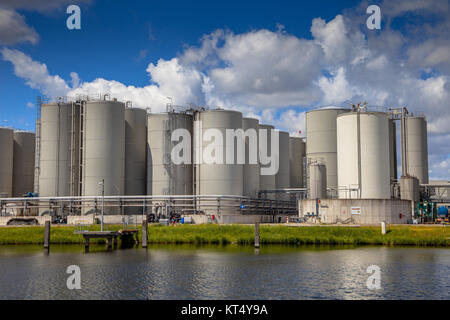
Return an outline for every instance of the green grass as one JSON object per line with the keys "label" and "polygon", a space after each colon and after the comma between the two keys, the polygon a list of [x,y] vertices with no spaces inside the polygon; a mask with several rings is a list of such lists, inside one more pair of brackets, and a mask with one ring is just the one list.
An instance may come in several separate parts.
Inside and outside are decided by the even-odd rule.
{"label": "green grass", "polygon": [[[428,226],[389,226],[387,235],[381,235],[380,227],[359,227],[331,226],[291,227],[284,225],[261,225],[261,244],[302,245],[306,244],[325,245],[405,245],[428,246],[450,246],[450,227]],[[243,225],[180,225],[167,227],[156,225],[150,225],[148,235],[149,243],[160,244],[228,244],[251,245],[254,241],[254,231],[253,226]],[[38,227],[6,227],[0,228],[0,244],[43,244],[44,227]],[[51,244],[84,244],[83,236],[74,233],[74,227],[62,226],[51,226]],[[110,230],[122,229],[121,225],[109,226]],[[89,230],[99,230],[100,226],[91,226]],[[104,243],[104,240],[92,240],[92,243]]]}

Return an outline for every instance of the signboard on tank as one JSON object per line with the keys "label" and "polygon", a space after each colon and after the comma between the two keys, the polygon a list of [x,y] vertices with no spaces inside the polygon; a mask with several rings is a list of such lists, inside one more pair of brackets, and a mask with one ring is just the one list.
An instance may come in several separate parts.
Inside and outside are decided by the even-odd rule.
{"label": "signboard on tank", "polygon": [[356,215],[360,215],[361,213],[361,207],[352,207],[351,209],[351,213]]}

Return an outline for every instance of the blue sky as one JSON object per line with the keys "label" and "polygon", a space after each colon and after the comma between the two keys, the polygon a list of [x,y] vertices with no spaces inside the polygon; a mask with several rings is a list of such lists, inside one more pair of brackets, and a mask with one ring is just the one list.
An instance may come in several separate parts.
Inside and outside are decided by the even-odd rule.
{"label": "blue sky", "polygon": [[[194,103],[235,109],[294,134],[305,127],[304,110],[329,105],[347,106],[351,103],[367,100],[372,105],[391,107],[406,106],[413,112],[422,112],[427,116],[429,133],[430,173],[432,177],[450,179],[450,40],[448,36],[450,17],[448,0],[348,1],[323,0],[319,1],[172,1],[48,0],[43,3],[31,0],[0,0],[0,125],[7,125],[22,129],[34,130],[36,110],[33,106],[37,95],[73,95],[81,93],[108,93],[122,100],[131,100],[136,107],[150,107],[155,111],[162,111],[169,95],[179,104]],[[68,30],[66,26],[66,7],[77,3],[81,9],[81,30]],[[366,28],[367,7],[373,3],[381,7],[381,30],[370,30]],[[72,77],[80,79],[79,83],[71,83]]]}
{"label": "blue sky", "polygon": [[[149,62],[156,63],[160,58],[169,59],[181,52],[186,45],[196,45],[202,36],[220,28],[227,28],[236,33],[240,33],[255,29],[263,29],[276,30],[278,24],[282,24],[291,33],[300,37],[311,38],[310,28],[312,19],[318,17],[328,20],[346,8],[355,6],[358,1],[229,1],[225,2],[207,1],[188,2],[184,1],[122,1],[102,0],[80,4],[82,30],[67,30],[66,20],[69,15],[65,13],[65,5],[51,11],[38,12],[25,9],[17,11],[25,17],[28,25],[32,26],[40,36],[37,44],[23,43],[13,46],[29,55],[35,60],[45,63],[51,73],[56,73],[65,79],[70,79],[70,72],[76,71],[84,81],[91,81],[99,77],[118,80],[128,85],[144,86],[150,81],[145,69]],[[0,108],[1,120],[7,120],[10,125],[22,129],[34,129],[35,109],[27,107],[27,103],[34,102],[41,91],[28,87],[22,79],[14,76],[13,67],[9,62],[0,60]]]}

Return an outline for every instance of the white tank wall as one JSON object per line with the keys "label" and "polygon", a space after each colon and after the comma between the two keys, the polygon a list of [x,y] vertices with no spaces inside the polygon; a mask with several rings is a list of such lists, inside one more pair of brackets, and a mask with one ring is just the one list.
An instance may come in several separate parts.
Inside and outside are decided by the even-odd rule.
{"label": "white tank wall", "polygon": [[14,135],[13,180],[13,197],[20,197],[29,192],[33,192],[34,184],[35,146],[35,134],[30,132],[16,131]]}
{"label": "white tank wall", "polygon": [[147,169],[147,194],[158,195],[189,195],[193,193],[192,188],[192,164],[184,164],[176,165],[172,162],[171,155],[172,148],[180,142],[171,142],[171,133],[176,129],[186,129],[192,138],[193,127],[192,116],[187,114],[173,113],[162,113],[160,114],[149,114],[148,119]]}
{"label": "white tank wall", "polygon": [[[243,196],[243,164],[229,164],[225,164],[226,154],[225,142],[226,138],[226,129],[242,129],[242,115],[240,112],[227,110],[210,110],[197,113],[196,119],[202,121],[202,137],[205,131],[211,128],[217,129],[222,133],[224,145],[222,147],[224,159],[223,160],[224,164],[207,164],[203,163],[197,167],[196,173],[197,187],[196,193],[200,195],[232,195]],[[203,141],[201,151],[202,155],[211,142],[207,142]],[[235,140],[235,157],[236,159],[237,144]],[[194,153],[198,147],[195,142]],[[196,132],[193,134],[197,135],[200,133]],[[195,141],[199,140],[194,137]]]}
{"label": "white tank wall", "polygon": [[[256,146],[253,145],[249,145],[249,138],[246,138],[245,143],[245,162],[243,170],[243,195],[250,197],[257,198],[259,189],[260,181],[260,170],[258,152],[259,148],[258,141],[259,122],[257,119],[249,118],[243,118],[242,124],[244,132],[252,128],[256,133]],[[257,163],[255,164],[250,164],[249,159],[249,152],[252,152],[252,154],[256,153]],[[255,152],[255,146],[257,151]]]}
{"label": "white tank wall", "polygon": [[337,144],[336,119],[338,115],[349,111],[348,109],[330,108],[325,108],[323,109],[313,110],[306,113],[306,157],[310,160],[317,160],[325,164],[327,173],[327,187],[336,187],[338,183],[337,178]]}
{"label": "white tank wall", "polygon": [[63,104],[51,103],[49,104],[43,104],[41,108],[40,133],[39,186],[38,187],[39,195],[44,197],[49,196],[70,196],[71,170],[70,154],[71,130],[71,104]]}
{"label": "white tank wall", "polygon": [[[276,175],[261,175],[260,173],[260,190],[272,190],[276,188]],[[259,126],[259,130],[263,129],[267,131],[267,155],[271,155],[272,151],[271,144],[271,131],[274,130],[274,126],[270,125],[260,124]],[[274,198],[273,194],[269,194],[267,198],[272,199]],[[260,163],[260,168],[263,167],[267,167],[270,165],[261,165]]]}
{"label": "white tank wall", "polygon": [[[287,132],[279,131],[279,154],[278,158],[279,164],[279,168],[278,172],[275,176],[276,189],[284,189],[290,187],[290,177],[289,154],[289,133]],[[286,194],[278,194],[280,200],[289,200],[289,196]]]}
{"label": "white tank wall", "polygon": [[406,119],[406,131],[407,137],[406,141],[407,171],[409,175],[417,177],[420,184],[429,184],[428,161],[427,129],[427,123],[424,117],[411,117]]}
{"label": "white tank wall", "polygon": [[390,162],[390,174],[391,180],[396,180],[398,179],[397,168],[397,135],[396,124],[395,120],[391,119],[389,119],[389,140]]}
{"label": "white tank wall", "polygon": [[327,198],[327,178],[326,167],[324,164],[314,163],[309,164],[309,178],[308,183],[309,199],[323,199]]}
{"label": "white tank wall", "polygon": [[146,175],[147,163],[146,159],[147,137],[147,115],[146,110],[135,108],[127,108],[125,111],[125,195],[142,195],[146,194],[146,186],[147,182]]}
{"label": "white tank wall", "polygon": [[[360,187],[360,197],[364,199],[390,199],[390,178],[391,174],[390,167],[389,136],[389,122],[388,115],[384,113],[372,112],[363,112],[359,113],[352,113],[341,115],[337,118],[337,127],[338,141],[337,145],[338,157],[338,171],[339,187],[349,188],[349,187]],[[358,198],[357,192],[351,193],[340,191],[339,198]]]}
{"label": "white tank wall", "polygon": [[13,168],[13,130],[8,128],[0,128],[0,185],[0,197],[12,197]]}
{"label": "white tank wall", "polygon": [[300,188],[304,187],[303,182],[303,159],[305,156],[305,142],[301,138],[297,137],[289,137],[289,155],[290,177],[290,188]]}
{"label": "white tank wall", "polygon": [[125,155],[125,122],[124,118],[125,106],[123,103],[115,101],[88,101],[85,108],[84,159],[83,183],[82,187],[84,196],[94,196],[101,195],[102,187],[99,183],[104,178],[104,187],[105,195],[124,195]]}

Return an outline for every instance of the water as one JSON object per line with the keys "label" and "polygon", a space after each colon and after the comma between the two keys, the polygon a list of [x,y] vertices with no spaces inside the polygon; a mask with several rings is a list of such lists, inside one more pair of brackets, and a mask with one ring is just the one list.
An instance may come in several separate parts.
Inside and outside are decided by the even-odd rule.
{"label": "water", "polygon": [[[107,252],[103,246],[91,248],[91,253],[83,253],[83,246],[53,246],[47,256],[40,246],[0,246],[0,299],[450,299],[450,250],[443,248],[341,247],[283,247],[273,246],[263,247],[257,252],[251,247],[228,246],[224,247],[167,246],[154,246],[147,250],[139,248],[124,249]],[[81,290],[68,290],[66,284],[67,278],[66,269],[69,265],[78,265],[81,269]],[[366,285],[367,278],[371,275],[366,272],[368,265],[378,265],[381,269],[381,290],[369,290]]]}

